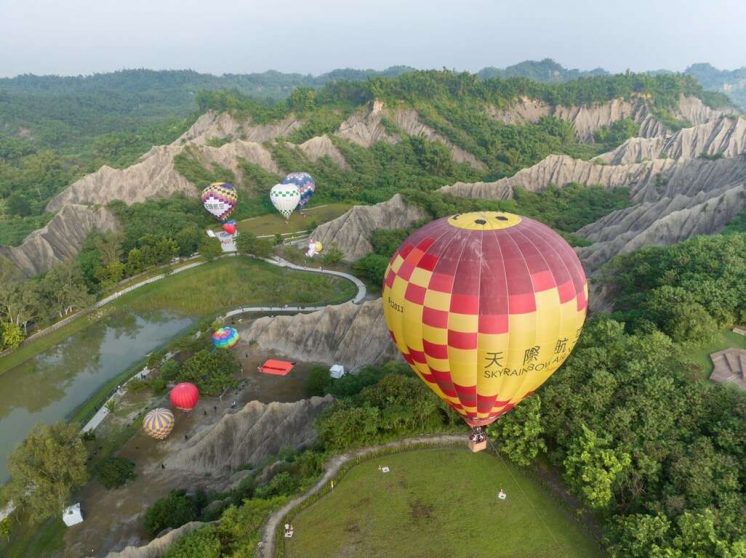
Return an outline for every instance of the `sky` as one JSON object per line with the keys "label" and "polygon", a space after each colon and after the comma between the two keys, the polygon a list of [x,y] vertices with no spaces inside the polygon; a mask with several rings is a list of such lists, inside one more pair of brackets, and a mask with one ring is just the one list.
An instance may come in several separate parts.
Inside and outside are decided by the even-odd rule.
{"label": "sky", "polygon": [[86,75],[130,68],[189,69],[212,74],[261,72],[266,70],[318,74],[342,67],[383,69],[393,65],[475,71],[488,66],[504,67],[528,59],[552,58],[568,68],[592,69],[600,66],[613,72],[661,69],[682,70],[694,62],[708,62],[724,70],[746,66],[745,0],[363,0],[0,0],[0,77],[24,74]]}

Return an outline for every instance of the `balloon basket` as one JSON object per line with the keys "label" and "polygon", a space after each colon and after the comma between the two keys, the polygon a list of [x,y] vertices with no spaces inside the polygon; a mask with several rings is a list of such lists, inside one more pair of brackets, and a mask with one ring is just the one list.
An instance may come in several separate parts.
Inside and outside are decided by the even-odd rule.
{"label": "balloon basket", "polygon": [[475,453],[485,450],[487,446],[487,441],[485,440],[479,441],[469,440],[468,446],[471,451]]}

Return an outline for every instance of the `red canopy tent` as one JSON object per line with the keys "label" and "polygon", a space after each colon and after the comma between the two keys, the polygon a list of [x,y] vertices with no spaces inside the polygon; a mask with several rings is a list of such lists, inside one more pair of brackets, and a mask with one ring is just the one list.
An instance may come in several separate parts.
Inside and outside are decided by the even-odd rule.
{"label": "red canopy tent", "polygon": [[262,366],[258,367],[259,372],[267,374],[285,376],[291,371],[295,364],[294,362],[284,361],[280,360],[268,359]]}

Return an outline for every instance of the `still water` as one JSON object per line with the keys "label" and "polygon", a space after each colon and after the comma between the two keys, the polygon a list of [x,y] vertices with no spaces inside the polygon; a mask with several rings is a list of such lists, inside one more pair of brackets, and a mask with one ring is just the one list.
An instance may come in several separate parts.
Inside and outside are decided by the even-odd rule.
{"label": "still water", "polygon": [[8,480],[7,460],[10,453],[23,440],[34,425],[40,422],[52,423],[66,418],[106,383],[152,351],[175,337],[192,323],[191,319],[160,311],[136,314],[125,309],[109,316],[70,337],[46,351],[0,376],[0,484]]}

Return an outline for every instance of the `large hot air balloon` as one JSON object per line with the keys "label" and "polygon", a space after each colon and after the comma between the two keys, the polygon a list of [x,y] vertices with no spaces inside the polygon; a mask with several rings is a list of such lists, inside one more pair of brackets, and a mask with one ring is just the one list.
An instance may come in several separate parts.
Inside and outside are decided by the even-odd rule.
{"label": "large hot air balloon", "polygon": [[240,337],[236,329],[232,327],[222,327],[213,332],[212,339],[213,344],[216,348],[227,349],[233,348],[239,341]]}
{"label": "large hot air balloon", "polygon": [[300,194],[297,187],[292,184],[277,184],[270,190],[270,198],[273,205],[287,220],[300,202]]}
{"label": "large hot air balloon", "polygon": [[382,295],[385,319],[393,340],[415,373],[477,432],[511,409],[540,386],[567,358],[579,337],[586,313],[588,290],[584,271],[574,251],[561,237],[545,225],[528,218],[501,212],[473,212],[436,220],[419,229],[406,239],[392,258],[386,271]]}
{"label": "large hot air balloon", "polygon": [[213,182],[202,191],[201,200],[205,209],[221,221],[224,221],[234,210],[237,203],[237,194],[233,185],[229,183]]}
{"label": "large hot air balloon", "polygon": [[315,191],[315,184],[311,175],[305,172],[294,172],[289,174],[282,180],[281,184],[292,184],[297,187],[300,195],[300,200],[297,206],[301,209],[305,208]]}
{"label": "large hot air balloon", "polygon": [[200,397],[197,386],[188,382],[183,382],[174,386],[169,393],[169,398],[173,406],[177,409],[185,411],[190,411],[196,407]]}
{"label": "large hot air balloon", "polygon": [[166,439],[173,429],[175,422],[174,415],[169,409],[163,408],[156,408],[146,414],[143,421],[143,429],[145,433],[154,438],[160,440]]}

